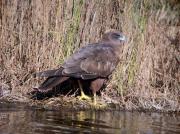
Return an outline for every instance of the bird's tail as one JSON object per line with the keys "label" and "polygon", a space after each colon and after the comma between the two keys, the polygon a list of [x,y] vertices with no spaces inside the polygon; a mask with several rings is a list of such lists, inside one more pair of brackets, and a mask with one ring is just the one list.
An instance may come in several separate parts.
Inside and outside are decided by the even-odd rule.
{"label": "bird's tail", "polygon": [[50,90],[54,87],[60,84],[69,79],[69,77],[65,77],[59,76],[60,77],[54,76],[56,77],[48,77],[37,89],[39,90],[37,91],[46,92]]}
{"label": "bird's tail", "polygon": [[40,72],[33,74],[35,77],[48,77],[39,87],[35,88],[33,89],[35,89],[42,92],[46,92],[50,90],[54,87],[60,84],[70,78],[68,77],[62,76],[62,72],[63,68],[59,68],[59,69],[52,70],[48,70],[46,71]]}
{"label": "bird's tail", "polygon": [[60,69],[48,70],[36,73],[33,74],[33,77],[51,77],[62,76],[62,72],[63,68],[58,68]]}

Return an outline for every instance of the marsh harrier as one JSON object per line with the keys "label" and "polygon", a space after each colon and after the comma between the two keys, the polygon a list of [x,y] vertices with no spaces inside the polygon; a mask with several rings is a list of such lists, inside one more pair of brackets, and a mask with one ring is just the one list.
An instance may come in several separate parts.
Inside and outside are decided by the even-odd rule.
{"label": "marsh harrier", "polygon": [[115,69],[120,59],[119,58],[119,54],[122,50],[122,46],[123,46],[125,40],[125,36],[120,32],[116,31],[111,31],[105,33],[100,41],[96,43],[89,44],[79,49],[67,59],[64,62],[59,68],[53,70],[49,70],[41,72],[34,74],[38,77],[47,77],[47,79],[37,88],[35,89],[41,92],[45,92],[50,90],[54,87],[71,78],[72,78],[78,82],[79,87],[81,91],[81,95],[80,99],[83,99],[90,98],[84,94],[82,84],[84,81],[88,81],[90,84],[90,89],[91,89],[94,96],[94,102],[96,105],[96,92],[100,90],[100,89],[108,79],[109,77]]}

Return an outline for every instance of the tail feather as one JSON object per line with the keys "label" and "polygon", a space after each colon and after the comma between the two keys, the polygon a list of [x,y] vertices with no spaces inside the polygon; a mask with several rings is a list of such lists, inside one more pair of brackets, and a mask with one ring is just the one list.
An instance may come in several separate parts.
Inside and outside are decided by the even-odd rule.
{"label": "tail feather", "polygon": [[38,90],[43,91],[47,91],[51,90],[51,89],[59,84],[60,84],[65,81],[69,79],[69,77],[48,77],[38,88]]}
{"label": "tail feather", "polygon": [[46,70],[48,71],[44,71],[36,73],[33,74],[33,77],[49,77],[54,76],[54,75],[57,70]]}
{"label": "tail feather", "polygon": [[36,89],[42,92],[46,92],[50,90],[54,87],[58,85],[59,84],[60,84],[70,78],[68,77],[62,76],[62,72],[63,68],[61,66],[59,69],[49,70],[41,72],[39,72],[35,74],[34,75],[34,76],[39,77],[49,77]]}
{"label": "tail feather", "polygon": [[61,67],[62,68],[52,70],[48,70],[36,73],[33,74],[34,77],[55,77],[62,76],[62,72],[63,68]]}

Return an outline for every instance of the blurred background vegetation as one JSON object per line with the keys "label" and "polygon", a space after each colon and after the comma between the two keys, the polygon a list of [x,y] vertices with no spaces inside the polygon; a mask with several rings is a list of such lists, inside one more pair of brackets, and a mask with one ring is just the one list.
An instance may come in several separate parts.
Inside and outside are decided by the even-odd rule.
{"label": "blurred background vegetation", "polygon": [[120,55],[122,59],[117,69],[114,73],[107,87],[103,92],[102,96],[108,96],[128,109],[141,107],[146,109],[153,108],[155,109],[180,110],[180,22],[180,0],[91,0],[2,0],[0,3],[0,58],[0,83],[9,86],[13,94],[26,94],[34,86],[38,84],[37,80],[31,78],[31,73],[57,67],[70,55],[78,48],[89,43],[97,42],[104,32],[110,29],[116,29],[122,31],[128,37],[128,41],[123,51]]}

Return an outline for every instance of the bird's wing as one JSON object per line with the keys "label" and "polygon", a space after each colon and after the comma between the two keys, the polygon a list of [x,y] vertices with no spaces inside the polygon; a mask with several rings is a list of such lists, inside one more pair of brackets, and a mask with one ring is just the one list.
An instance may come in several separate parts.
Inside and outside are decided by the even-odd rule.
{"label": "bird's wing", "polygon": [[60,84],[70,78],[68,77],[48,77],[38,88],[39,91],[43,91],[47,92],[48,91],[59,84]]}
{"label": "bird's wing", "polygon": [[57,77],[62,76],[62,72],[63,68],[61,66],[60,68],[52,70],[48,70],[36,73],[33,74],[34,77]]}
{"label": "bird's wing", "polygon": [[117,58],[113,49],[110,45],[106,45],[102,44],[103,45],[99,45],[95,44],[97,45],[89,45],[80,49],[80,50],[76,52],[68,59],[67,59],[63,65],[64,70],[63,71],[64,74],[66,75],[84,79],[91,79],[99,77],[106,77],[112,73],[112,72],[115,68],[118,62],[118,58]]}

